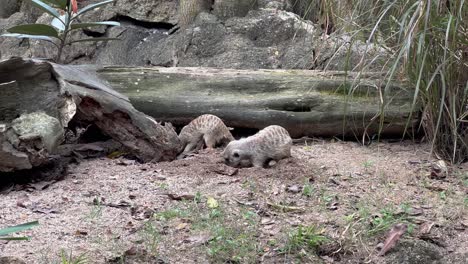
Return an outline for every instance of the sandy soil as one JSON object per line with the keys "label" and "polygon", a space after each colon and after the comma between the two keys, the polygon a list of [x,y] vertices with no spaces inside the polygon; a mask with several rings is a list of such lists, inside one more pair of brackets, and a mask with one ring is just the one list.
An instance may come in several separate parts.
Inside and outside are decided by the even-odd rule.
{"label": "sandy soil", "polygon": [[[407,223],[408,231],[398,244],[423,242],[435,250],[443,264],[468,256],[468,165],[450,167],[446,178],[433,178],[429,176],[434,159],[429,155],[429,146],[409,142],[391,143],[377,143],[364,147],[348,142],[318,140],[306,145],[294,145],[292,158],[282,161],[268,169],[249,168],[236,170],[220,163],[219,150],[212,152],[205,151],[183,160],[153,164],[139,164],[129,160],[101,158],[72,165],[66,178],[58,182],[17,186],[16,190],[0,197],[0,228],[39,219],[40,226],[20,234],[32,236],[30,241],[0,242],[0,256],[16,256],[28,263],[76,263],[81,259],[85,263],[267,263],[376,263],[391,262],[403,249],[397,246],[382,258],[378,256],[377,245],[384,241],[389,229],[396,223]],[[327,239],[321,243],[315,243],[323,237]],[[61,262],[61,255],[70,262]],[[299,226],[305,226],[300,233]]]}

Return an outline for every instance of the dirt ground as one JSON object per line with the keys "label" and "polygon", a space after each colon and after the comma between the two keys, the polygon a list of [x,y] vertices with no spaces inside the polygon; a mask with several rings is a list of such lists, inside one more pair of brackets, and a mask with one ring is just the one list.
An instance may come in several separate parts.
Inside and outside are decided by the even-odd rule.
{"label": "dirt ground", "polygon": [[[219,150],[212,152],[204,151],[182,160],[150,164],[139,164],[130,160],[102,158],[71,165],[68,176],[62,181],[17,186],[15,191],[0,196],[0,228],[39,219],[40,225],[20,234],[31,236],[31,241],[0,242],[0,256],[14,256],[28,263],[365,263],[468,263],[468,164],[449,168],[446,175],[430,176],[435,161],[429,154],[430,146],[407,141],[395,143],[375,143],[366,147],[350,142],[316,140],[304,145],[294,145],[291,159],[284,160],[267,169],[250,168],[237,170],[220,163]],[[379,250],[391,227],[399,223],[406,224],[407,230],[396,246],[383,256],[378,256]]]}

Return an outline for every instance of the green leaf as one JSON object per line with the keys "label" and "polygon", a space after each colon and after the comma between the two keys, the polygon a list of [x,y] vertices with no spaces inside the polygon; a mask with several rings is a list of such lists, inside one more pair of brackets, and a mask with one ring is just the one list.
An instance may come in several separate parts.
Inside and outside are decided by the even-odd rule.
{"label": "green leaf", "polygon": [[10,241],[17,240],[28,240],[31,238],[27,237],[0,237],[0,240],[6,240]]}
{"label": "green leaf", "polygon": [[62,32],[65,30],[65,24],[61,21],[66,21],[68,15],[66,14],[61,16],[61,19],[54,18],[51,23],[51,27],[52,26],[58,30]]}
{"label": "green leaf", "polygon": [[55,6],[63,10],[67,9],[66,8],[67,0],[43,0],[41,1],[49,4],[52,6]]}
{"label": "green leaf", "polygon": [[75,16],[75,18],[87,12],[102,6],[111,3],[115,1],[113,0],[108,0],[94,4],[89,5],[78,11],[78,12]]}
{"label": "green leaf", "polygon": [[4,34],[0,35],[2,37],[10,37],[22,39],[27,38],[27,39],[31,39],[42,40],[47,41],[53,44],[58,48],[57,44],[54,41],[51,37],[43,36],[36,36],[24,34],[19,34],[14,33],[10,34]]}
{"label": "green leaf", "polygon": [[30,35],[24,34],[20,34],[13,33],[9,34],[4,34],[0,35],[1,36],[6,37],[8,37],[21,38],[19,39],[26,38],[40,40],[48,41],[53,43],[55,44],[52,38],[45,36]]}
{"label": "green leaf", "polygon": [[92,38],[76,40],[70,42],[70,43],[85,42],[89,42],[93,41],[95,42],[102,41],[119,40],[121,39],[117,38],[110,38],[102,37],[98,37],[96,38]]}
{"label": "green leaf", "polygon": [[8,32],[13,33],[23,34],[34,35],[48,36],[51,37],[59,38],[58,33],[54,27],[48,25],[42,24],[23,24],[25,25],[20,25],[7,29]]}
{"label": "green leaf", "polygon": [[34,221],[32,222],[31,222],[14,226],[5,228],[4,229],[0,229],[0,236],[4,236],[9,234],[26,230],[38,225],[39,225],[38,221]]}
{"label": "green leaf", "polygon": [[39,0],[28,0],[32,2],[31,3],[45,12],[57,18],[60,18],[60,14],[52,7]]}
{"label": "green leaf", "polygon": [[104,21],[102,22],[94,22],[78,23],[72,24],[71,27],[72,30],[76,29],[92,27],[101,26],[120,26],[120,24],[119,22],[111,21]]}

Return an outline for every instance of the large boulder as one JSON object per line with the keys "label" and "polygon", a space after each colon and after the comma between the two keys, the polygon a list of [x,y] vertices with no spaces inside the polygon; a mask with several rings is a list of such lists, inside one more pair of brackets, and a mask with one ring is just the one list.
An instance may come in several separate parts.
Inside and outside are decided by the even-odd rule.
{"label": "large boulder", "polygon": [[21,2],[17,0],[2,0],[2,4],[0,6],[0,18],[7,18],[18,11],[19,11],[20,6]]}
{"label": "large boulder", "polygon": [[[178,7],[178,0],[119,0],[112,4],[106,5],[96,10],[94,10],[85,15],[83,20],[91,20],[95,21],[126,18],[129,18],[136,21],[175,24],[178,22],[178,15],[177,11]],[[79,3],[80,7],[97,2],[101,2],[103,0],[84,0]]]}
{"label": "large boulder", "polygon": [[[14,56],[28,56],[30,46],[28,40],[23,40],[12,38],[0,37],[0,59],[7,58]],[[28,17],[23,13],[17,12],[9,17],[8,19],[0,19],[0,32],[5,32],[9,28],[21,24],[29,23]]]}
{"label": "large boulder", "polygon": [[[351,42],[348,36],[336,34],[326,35],[319,26],[291,12],[292,6],[289,0],[263,0],[255,2],[244,0],[236,11],[229,8],[236,1],[228,0],[215,0],[211,13],[201,12],[191,25],[174,31],[178,21],[177,8],[177,1],[149,1],[119,0],[112,5],[104,6],[85,15],[81,21],[119,20],[123,26],[114,28],[100,27],[81,32],[75,31],[71,38],[108,37],[119,37],[121,41],[79,43],[65,47],[62,62],[75,64],[90,63],[136,66],[154,65],[159,66],[196,66],[247,69],[256,68],[279,69],[312,69],[349,70],[369,64],[365,70],[379,70],[389,56],[387,51],[371,43]],[[0,38],[0,58],[4,59],[13,56],[30,56],[44,58],[54,58],[57,51],[54,46],[43,42]],[[50,15],[44,14],[38,18],[24,11],[13,15],[8,19],[0,21],[0,30],[21,23],[30,23],[31,19],[38,23],[49,23],[51,19]],[[80,4],[89,4],[97,1],[89,0]],[[29,7],[23,3],[22,10]],[[247,11],[250,4],[252,9]]]}
{"label": "large boulder", "polygon": [[128,30],[121,35],[124,41],[132,44],[128,54],[122,54],[122,49],[126,50],[123,43],[109,42],[96,54],[96,62],[103,64],[122,64],[143,66],[145,65],[193,67],[198,66],[246,69],[253,68],[288,69],[313,69],[348,70],[357,65],[364,65],[368,62],[374,61],[367,70],[379,70],[388,57],[387,52],[375,45],[356,42],[352,43],[345,37],[333,35],[329,37],[323,35],[313,22],[302,20],[297,14],[271,8],[266,9],[252,10],[244,17],[231,17],[223,22],[214,15],[206,13],[201,13],[190,27],[167,36],[160,31],[155,30],[142,35],[139,41],[135,40],[135,29]]}

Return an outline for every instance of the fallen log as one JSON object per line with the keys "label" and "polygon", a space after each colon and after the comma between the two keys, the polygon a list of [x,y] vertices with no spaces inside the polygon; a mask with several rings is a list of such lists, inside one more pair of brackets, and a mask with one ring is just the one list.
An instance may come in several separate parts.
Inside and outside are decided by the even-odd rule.
{"label": "fallen log", "polygon": [[54,154],[57,147],[63,142],[65,130],[71,121],[84,125],[94,125],[105,135],[122,144],[126,151],[142,161],[150,161],[173,160],[180,151],[182,147],[171,124],[162,125],[150,117],[136,110],[130,103],[126,97],[113,90],[96,76],[94,72],[84,67],[59,65],[48,62],[18,58],[0,61],[0,172],[4,172],[29,169],[46,164]]}
{"label": "fallen log", "polygon": [[[382,73],[354,73],[290,70],[246,70],[199,68],[185,68],[103,67],[97,69],[98,75],[108,81],[116,90],[129,97],[134,107],[160,121],[170,122],[176,125],[184,125],[201,114],[210,113],[221,117],[228,126],[239,128],[251,128],[260,129],[272,124],[280,125],[286,128],[293,137],[310,136],[327,136],[375,134],[381,129],[383,135],[402,135],[410,115],[409,128],[418,122],[418,108],[411,114],[412,91],[395,82],[387,86]],[[385,117],[380,119],[380,109],[385,109]]]}

